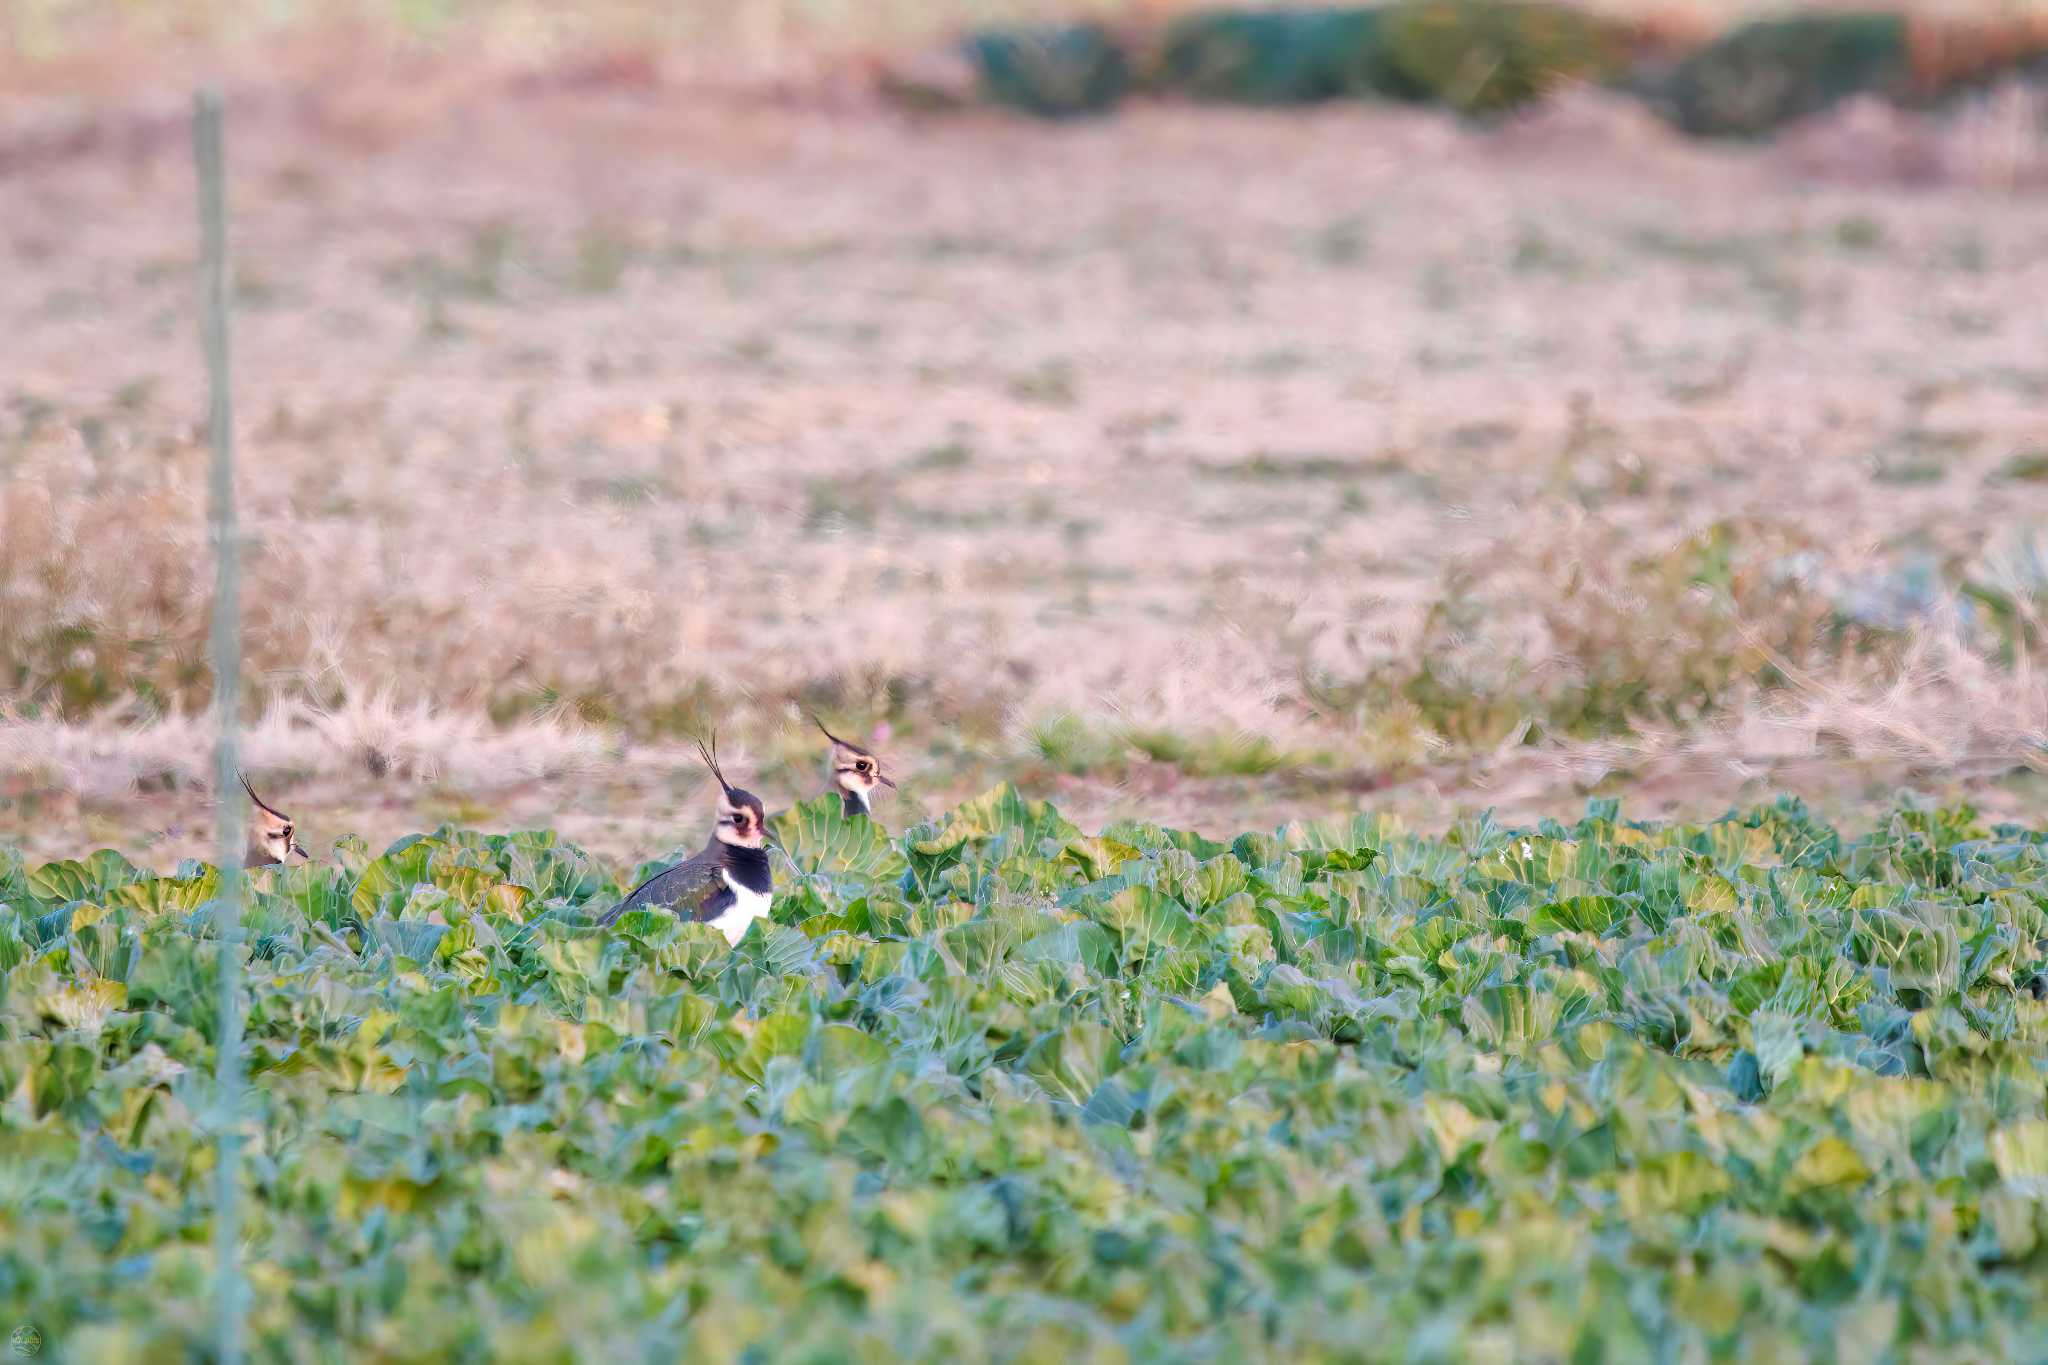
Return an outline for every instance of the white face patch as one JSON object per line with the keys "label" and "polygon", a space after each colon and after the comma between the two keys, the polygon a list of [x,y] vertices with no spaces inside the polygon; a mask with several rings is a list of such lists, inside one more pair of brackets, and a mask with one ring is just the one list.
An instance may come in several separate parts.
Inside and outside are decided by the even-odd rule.
{"label": "white face patch", "polygon": [[749,925],[768,914],[773,893],[753,891],[736,881],[729,871],[723,874],[726,884],[736,897],[735,904],[710,923],[725,936],[730,944],[736,945],[745,934]]}

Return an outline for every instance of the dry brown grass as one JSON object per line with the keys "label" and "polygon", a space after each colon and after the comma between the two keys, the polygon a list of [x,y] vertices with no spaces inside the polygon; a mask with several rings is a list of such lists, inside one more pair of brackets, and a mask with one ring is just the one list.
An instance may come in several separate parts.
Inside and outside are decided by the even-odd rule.
{"label": "dry brown grass", "polygon": [[[554,80],[571,66],[451,69],[425,55],[344,72],[291,48],[232,85],[238,369],[255,762],[337,794],[408,779],[416,790],[649,799],[679,764],[669,740],[716,719],[791,791],[812,782],[793,705],[824,705],[856,727],[887,717],[934,799],[1001,772],[1064,785],[1072,801],[1234,828],[1267,809],[1399,799],[1446,806],[1509,790],[1566,792],[1678,760],[1748,781],[1757,761],[2022,765],[2039,745],[2039,633],[1962,615],[1956,593],[2048,511],[2033,457],[2048,450],[2040,205],[1995,176],[1945,175],[1920,188],[1813,181],[1791,151],[1699,148],[1586,96],[1484,135],[1420,113],[1339,108],[1286,116],[1141,107],[1111,123],[1052,129],[986,117],[921,124],[872,107],[712,92],[663,62],[629,79]],[[0,333],[0,765],[25,789],[111,802],[200,780],[206,615],[188,181],[175,101],[149,94],[88,110],[28,93],[0,103],[0,147],[42,146],[2,175]],[[1923,559],[1941,590],[1894,623],[1858,621],[1859,602]],[[82,118],[119,136],[52,140]]]}

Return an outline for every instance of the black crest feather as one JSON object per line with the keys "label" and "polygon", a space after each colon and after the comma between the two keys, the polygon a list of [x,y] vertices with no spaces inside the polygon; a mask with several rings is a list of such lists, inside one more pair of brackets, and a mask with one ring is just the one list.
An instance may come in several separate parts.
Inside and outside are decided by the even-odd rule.
{"label": "black crest feather", "polygon": [[262,800],[255,791],[244,773],[238,770],[237,775],[250,799],[261,809],[278,818],[288,820],[288,818]]}
{"label": "black crest feather", "polygon": [[717,758],[716,747],[716,732],[712,731],[708,747],[701,738],[696,742],[702,760],[720,785],[729,800],[734,797],[734,789],[724,776]]}

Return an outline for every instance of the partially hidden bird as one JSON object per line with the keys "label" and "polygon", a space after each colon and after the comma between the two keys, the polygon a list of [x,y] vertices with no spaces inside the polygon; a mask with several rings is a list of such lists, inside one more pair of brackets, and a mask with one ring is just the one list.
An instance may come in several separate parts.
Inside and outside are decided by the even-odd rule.
{"label": "partially hidden bird", "polygon": [[834,735],[814,714],[812,722],[831,743],[830,764],[834,788],[842,799],[842,814],[848,817],[872,817],[872,797],[877,785],[894,789],[896,784],[883,773],[881,761],[877,755],[860,745]]}
{"label": "partially hidden bird", "polygon": [[265,803],[255,792],[246,775],[238,772],[243,787],[256,808],[256,817],[251,832],[251,843],[243,865],[245,869],[281,865],[293,858],[310,861],[310,856],[295,838],[295,824],[292,818]]}

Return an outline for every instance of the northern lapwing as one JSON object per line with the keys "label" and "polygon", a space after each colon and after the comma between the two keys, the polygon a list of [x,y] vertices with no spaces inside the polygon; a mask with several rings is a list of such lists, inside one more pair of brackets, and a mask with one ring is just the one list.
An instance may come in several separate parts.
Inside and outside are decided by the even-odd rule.
{"label": "northern lapwing", "polygon": [[842,813],[847,817],[872,817],[872,796],[877,784],[895,789],[896,784],[883,773],[880,759],[871,751],[833,735],[814,714],[813,723],[832,744],[830,763],[835,788],[842,800]]}
{"label": "northern lapwing", "polygon": [[294,820],[265,803],[254,791],[245,774],[237,772],[242,784],[257,809],[256,818],[251,833],[252,841],[243,866],[249,868],[281,865],[293,858],[310,861],[310,856],[296,840]]}
{"label": "northern lapwing", "polygon": [[710,749],[699,743],[699,752],[720,787],[715,828],[704,848],[692,857],[646,880],[597,922],[609,926],[630,909],[669,907],[692,921],[712,924],[735,946],[753,922],[768,914],[773,892],[772,870],[766,849],[766,814],[761,800],[749,792],[733,787],[725,778],[715,755],[715,735]]}

